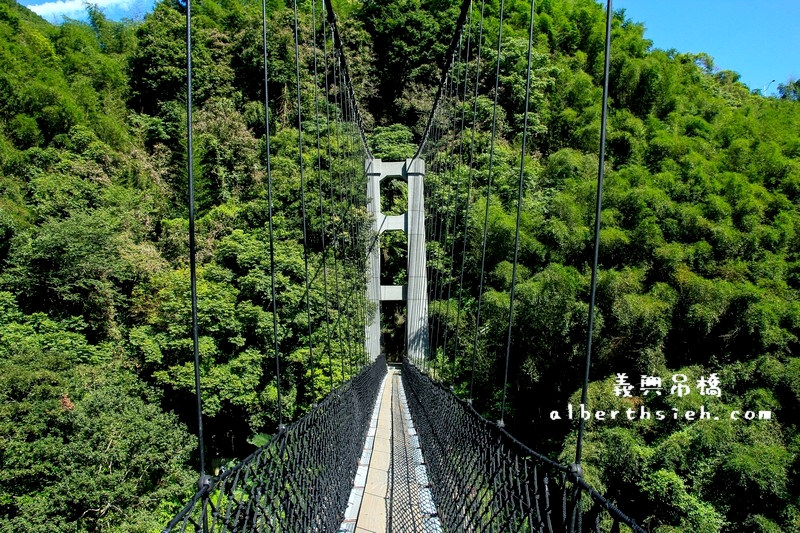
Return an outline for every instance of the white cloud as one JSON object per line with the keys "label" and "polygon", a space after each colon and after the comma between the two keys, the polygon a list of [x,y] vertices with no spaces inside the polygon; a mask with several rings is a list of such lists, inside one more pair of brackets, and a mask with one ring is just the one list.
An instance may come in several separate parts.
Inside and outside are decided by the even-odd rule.
{"label": "white cloud", "polygon": [[86,7],[88,3],[96,5],[102,9],[110,8],[127,9],[131,7],[135,0],[95,0],[88,2],[85,0],[57,0],[37,4],[27,5],[28,8],[47,20],[59,19],[63,16],[74,18],[85,18],[86,14]]}

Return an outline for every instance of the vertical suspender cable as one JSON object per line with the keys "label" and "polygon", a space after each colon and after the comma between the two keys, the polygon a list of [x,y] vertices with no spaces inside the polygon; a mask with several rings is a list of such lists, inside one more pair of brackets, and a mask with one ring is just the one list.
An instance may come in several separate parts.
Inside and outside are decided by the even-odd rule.
{"label": "vertical suspender cable", "polygon": [[[200,375],[199,337],[198,320],[196,260],[195,218],[194,177],[192,101],[192,51],[191,28],[191,0],[187,0],[186,11],[187,53],[186,67],[187,73],[187,147],[188,155],[187,160],[189,188],[189,237],[190,259],[190,279],[194,370],[198,431],[200,473],[199,486],[201,490],[208,487],[208,480],[205,474],[205,455],[202,402]],[[206,517],[204,513],[203,520],[203,529],[207,529]]]}
{"label": "vertical suspender cable", "polygon": [[[319,210],[321,225],[322,266],[323,276],[323,293],[325,304],[326,347],[330,358],[331,350],[331,334],[327,267],[327,251],[325,234],[326,230],[323,202],[322,171],[322,156],[320,130],[320,118],[318,94],[318,74],[316,28],[316,0],[312,0],[312,36],[313,58],[314,85],[313,94],[315,106],[316,134],[317,162],[317,172],[319,203]],[[315,382],[313,357],[310,351],[312,393],[316,394],[314,388]]]}
{"label": "vertical suspender cable", "polygon": [[[347,155],[346,160],[353,160],[352,156],[355,152],[351,135],[357,131],[359,127],[357,110],[353,98],[352,88],[349,83],[349,79],[346,75],[343,51],[341,47],[337,50],[337,70],[340,81],[338,86],[344,90],[341,97],[342,114],[344,131],[343,146]],[[352,176],[353,170],[345,166],[345,171],[340,184],[340,198],[343,203],[344,218],[354,204],[354,198]],[[352,362],[355,349],[353,345],[353,335],[348,332],[352,330],[354,321],[358,319],[358,313],[355,309],[348,316],[347,325],[348,331],[346,335],[347,343],[347,365],[344,358],[341,360],[343,380],[348,374],[345,369],[352,375]],[[357,228],[357,222],[350,217],[348,227],[349,242],[356,242]],[[357,290],[354,286],[354,290],[349,291],[345,303],[345,309],[351,309],[349,302]],[[358,262],[357,253],[353,248],[352,262],[355,269]],[[352,131],[353,127],[356,131]]]}
{"label": "vertical suspender cable", "polygon": [[[356,361],[364,365],[366,356],[365,343],[360,340],[366,326],[366,292],[358,289],[352,292],[356,300],[354,309],[355,321],[355,329],[351,336],[354,343],[353,353],[357,357]],[[364,174],[364,162],[366,158],[366,152],[363,145],[351,141],[354,151],[351,157],[353,167],[351,177],[351,186],[352,206],[363,205],[361,201],[361,193],[364,189],[365,182],[356,178]],[[362,233],[363,223],[355,216],[355,230],[353,239],[355,264],[359,272],[366,272],[365,255],[355,246],[358,242]],[[356,109],[355,90],[352,86],[352,80],[348,80],[353,97],[353,108]],[[354,128],[361,128],[360,122],[354,122]]]}
{"label": "vertical suspender cable", "polygon": [[205,475],[205,456],[202,402],[201,391],[198,320],[197,303],[195,219],[193,139],[192,112],[192,52],[191,27],[191,0],[187,0],[186,7],[186,22],[187,56],[186,62],[187,82],[187,156],[189,199],[189,235],[191,302],[195,389],[198,431],[200,472],[199,485],[201,489],[208,485]]}
{"label": "vertical suspender cable", "polygon": [[[427,220],[426,237],[426,251],[428,255],[426,262],[426,267],[430,268],[427,277],[427,282],[428,298],[429,304],[435,301],[437,283],[438,269],[434,267],[435,261],[434,247],[429,245],[430,242],[437,242],[438,238],[437,235],[439,219],[438,210],[434,209],[430,209],[425,212],[430,214],[428,222]],[[435,342],[434,330],[431,317],[429,317],[429,328],[427,357],[423,357],[423,361],[418,361],[418,366],[422,367],[423,362],[435,354]],[[434,201],[435,195],[431,189],[429,200],[425,204],[430,206],[435,205]],[[432,163],[425,172],[432,173]]]}
{"label": "vertical suspender cable", "polygon": [[[338,71],[341,78],[341,87],[346,89],[342,98],[342,102],[345,110],[344,123],[348,125],[348,130],[353,126],[350,121],[355,120],[348,82],[344,75],[341,59],[343,52],[340,48],[337,55],[338,59],[337,63],[339,67]],[[355,312],[352,312],[347,322],[348,330],[346,337],[348,349],[347,352],[347,365],[345,365],[345,360],[342,358],[342,369],[343,381],[347,375],[352,375],[353,346],[351,333]],[[343,197],[345,201],[344,208],[346,213],[350,210],[353,204],[351,185],[351,171],[346,164],[345,168],[344,181],[340,184],[344,190]],[[346,162],[351,158],[353,151],[352,140],[350,135],[351,131],[345,131]],[[355,226],[355,222],[351,221],[348,231],[350,242],[354,241],[356,231]],[[348,297],[348,303],[350,298],[355,291],[350,291]],[[348,371],[344,370],[347,366]]]}
{"label": "vertical suspender cable", "polygon": [[[468,175],[468,189],[465,204],[464,233],[462,247],[462,257],[459,288],[459,300],[463,287],[463,280],[464,280],[468,225],[469,219],[467,211],[469,207],[473,173],[474,151],[477,123],[477,104],[479,84],[481,69],[481,57],[483,37],[485,0],[482,0],[478,42],[476,74],[473,101],[472,128],[470,144],[470,150],[468,166],[469,170]],[[473,349],[471,358],[470,381],[468,401],[472,402],[474,381],[476,351]],[[457,316],[457,335],[460,318],[460,312]]]}
{"label": "vertical suspender cable", "polygon": [[474,360],[476,356],[480,331],[480,325],[483,295],[483,286],[485,275],[485,265],[487,242],[488,222],[491,192],[493,166],[495,149],[496,125],[500,66],[500,58],[502,42],[502,30],[504,11],[504,0],[501,0],[499,19],[498,40],[493,109],[490,151],[488,174],[486,189],[486,203],[484,216],[481,261],[476,319],[476,323],[473,350],[473,370],[474,368]]}
{"label": "vertical suspender cable", "polygon": [[302,108],[300,74],[299,55],[299,26],[297,6],[297,1],[294,0],[293,4],[294,14],[294,34],[296,69],[297,111],[298,139],[298,146],[299,154],[298,158],[301,186],[301,201],[302,217],[303,239],[303,248],[305,283],[305,293],[308,327],[308,338],[309,356],[312,362],[313,369],[313,351],[312,324],[310,304],[310,289],[308,259],[307,211],[306,194],[306,187],[304,171],[303,146]]}
{"label": "vertical suspender cable", "polygon": [[[340,71],[343,76],[343,83],[347,89],[345,93],[351,121],[351,127],[354,131],[347,137],[348,155],[349,159],[354,165],[346,174],[347,196],[346,208],[349,212],[353,209],[356,199],[355,182],[353,178],[357,171],[355,158],[354,156],[357,152],[353,138],[360,128],[355,101],[355,95],[351,80],[345,75],[344,62],[344,51],[340,48],[340,55],[342,59],[342,64]],[[359,319],[358,306],[354,306],[352,314],[353,318],[350,322],[351,332],[348,336],[348,370],[350,378],[354,375],[353,370],[354,357],[357,351],[356,347],[353,345],[354,335],[352,331],[353,323],[358,327]],[[351,243],[356,243],[359,231],[359,222],[354,218],[351,227]],[[359,255],[354,247],[353,263],[357,265]],[[349,294],[350,298],[359,292],[357,288]]]}
{"label": "vertical suspender cable", "polygon": [[[438,359],[439,338],[439,334],[441,322],[441,312],[437,312],[437,318],[436,333],[434,337],[433,346],[434,349],[432,354],[433,358],[432,362],[434,374],[436,369],[436,363]],[[443,217],[437,209],[434,218],[435,223],[434,232],[434,241],[438,243],[440,239],[443,239],[444,232],[442,228],[443,224]],[[440,265],[436,270],[434,278],[434,296],[440,303],[441,297],[440,280],[443,276]],[[440,249],[436,259],[439,264],[443,256]],[[432,364],[429,360],[427,363]]]}
{"label": "vertical suspender cable", "polygon": [[[352,87],[348,84],[347,88],[349,92],[353,97],[353,122],[357,127],[360,141],[367,158],[371,158],[372,156],[367,143],[364,131],[362,118],[359,110]],[[331,28],[334,49],[341,51],[344,49],[340,36],[336,22],[336,17],[331,3],[326,1],[325,5],[327,13],[327,17]],[[347,65],[346,59],[342,54],[341,59],[341,68],[343,75],[343,79],[350,80],[349,71]]]}
{"label": "vertical suspender cable", "polygon": [[[422,138],[413,159],[419,158],[424,152],[432,131],[434,140],[438,140],[438,122],[436,118],[440,103],[447,85],[450,71],[456,52],[456,47],[461,45],[463,28],[472,4],[471,0],[463,0],[455,31],[447,52],[444,57],[441,66],[441,77],[434,100]],[[423,358],[421,362],[423,366],[427,367],[430,359],[439,340],[439,335],[442,319],[437,313],[435,341],[431,330],[428,337],[428,356]],[[439,288],[440,269],[437,268],[432,280],[428,275],[428,284],[429,300],[438,293],[441,302],[441,288]],[[437,209],[430,223],[433,240],[437,242],[441,232],[442,221]],[[427,171],[437,174],[440,166],[439,161],[435,159]],[[434,356],[433,366],[434,376],[436,373],[436,362],[438,358]],[[446,248],[446,240],[442,247],[442,251]]]}
{"label": "vertical suspender cable", "polygon": [[283,417],[281,383],[280,356],[278,337],[275,264],[274,241],[273,212],[273,187],[271,173],[270,121],[269,92],[268,87],[269,79],[267,39],[267,15],[266,0],[262,0],[263,44],[264,76],[265,129],[266,141],[266,153],[268,204],[268,226],[270,246],[270,265],[271,299],[273,319],[273,335],[276,372],[277,405],[278,413],[279,429],[283,429]]}
{"label": "vertical suspender cable", "polygon": [[[436,329],[437,345],[441,343],[443,360],[439,363],[438,354],[435,362],[437,375],[440,381],[444,382],[445,361],[447,357],[446,352],[447,306],[444,313],[440,311]],[[444,289],[447,282],[444,266],[445,252],[450,231],[450,218],[446,213],[442,213],[441,232],[441,271],[438,298],[440,305],[444,302]],[[436,126],[434,130],[431,144],[433,153],[440,140],[448,133],[450,120],[447,114],[447,105],[439,105],[436,110],[440,118],[435,121]],[[445,152],[439,151],[439,157],[432,156],[437,163],[437,168],[435,172],[444,176],[447,175],[449,163],[448,158],[449,153],[452,148],[452,143]],[[442,101],[446,102],[451,99],[453,84],[453,78],[451,74],[453,62],[453,57],[451,57],[446,78]],[[447,196],[443,194],[442,203],[448,202]]]}
{"label": "vertical suspender cable", "polygon": [[[455,248],[457,237],[459,194],[461,186],[461,174],[456,172],[457,162],[461,162],[461,141],[463,137],[460,130],[456,134],[458,120],[458,116],[456,107],[459,100],[459,94],[460,80],[458,70],[456,70],[455,81],[455,94],[452,98],[453,130],[452,136],[454,141],[457,134],[459,138],[459,152],[458,159],[455,158],[455,143],[450,141],[450,151],[449,155],[450,163],[450,177],[452,182],[453,175],[456,174],[453,196],[452,232],[450,244],[450,260],[448,266],[448,275],[445,317],[444,350],[445,360],[447,360],[447,342],[450,331],[450,301],[452,297],[452,284],[454,276]],[[456,365],[456,353],[454,348],[449,378],[449,384],[452,389],[454,384]],[[461,56],[461,44],[459,44],[459,57]],[[467,74],[465,71],[464,78],[466,83]],[[463,125],[463,111],[462,113],[462,127]],[[468,39],[470,28],[468,26]]]}
{"label": "vertical suspender cable", "polygon": [[[591,280],[587,347],[584,377],[581,398],[581,404],[586,405],[591,358],[592,342],[598,261],[599,239],[602,205],[602,190],[603,186],[607,116],[611,37],[612,19],[612,0],[607,0],[604,74],[603,75],[603,87],[600,143],[594,231],[594,244]],[[582,416],[580,420],[576,449],[575,464],[579,467],[581,461],[582,445],[584,434],[584,421]]]}
{"label": "vertical suspender cable", "polygon": [[[345,129],[348,118],[348,108],[345,102],[346,95],[342,92],[344,82],[341,67],[341,49],[334,49],[333,66],[334,81],[336,84],[339,97],[335,97],[341,112],[341,129],[344,130],[344,137],[339,136],[339,148],[340,156],[344,153],[343,149],[347,132]],[[340,348],[341,382],[344,383],[346,375],[345,366],[345,356],[349,361],[351,349],[351,338],[346,334],[346,342],[347,350]],[[348,169],[344,167],[345,173],[339,173],[339,181],[338,186],[339,196],[339,200],[343,210],[342,219],[346,218],[346,213],[348,205],[345,201],[343,190],[344,177]],[[348,235],[352,235],[352,219],[348,223]],[[347,325],[352,322],[348,318]]]}
{"label": "vertical suspender cable", "polygon": [[[334,95],[334,107],[340,109],[340,119],[341,127],[344,128],[345,112],[345,96],[341,92],[344,84],[339,78],[347,79],[347,66],[341,54],[341,42],[336,25],[336,16],[329,2],[324,2],[327,24],[330,28],[330,33],[333,46],[331,53],[331,60],[333,72],[333,84],[336,88]],[[336,252],[340,249],[338,231],[334,232],[334,277],[339,311],[336,316],[336,328],[339,340],[338,345],[342,367],[342,383],[345,377],[345,356],[342,344],[341,324],[343,308],[339,291],[339,277],[337,271],[337,257]],[[361,135],[360,140],[365,153],[370,154],[361,125],[361,118],[357,108],[353,102],[353,119]],[[341,187],[342,177],[341,169],[337,167],[337,172],[339,184],[339,203],[344,206],[344,200]],[[344,144],[338,127],[336,133],[338,149],[340,153]],[[326,115],[328,119],[328,126],[330,130],[330,109],[328,100],[326,104]],[[334,189],[333,185],[332,174],[329,174],[329,182],[332,198]],[[328,135],[328,153],[330,158],[331,150],[331,139],[329,130]],[[325,54],[327,58],[327,30],[322,26],[326,34],[325,45]],[[328,73],[326,65],[326,87],[328,84]],[[347,345],[353,340],[348,336]],[[344,259],[344,249],[340,258]],[[344,212],[339,219],[345,218]],[[341,106],[338,100],[341,94]],[[344,263],[341,268],[344,274]],[[349,86],[344,89],[351,90]]]}
{"label": "vertical suspender cable", "polygon": [[[430,305],[434,300],[434,277],[435,277],[433,256],[433,248],[430,246],[430,242],[435,241],[435,230],[436,218],[433,209],[426,209],[425,233],[426,237],[426,288],[429,307],[428,325],[429,329],[427,340],[427,346],[423,353],[422,358],[429,358],[433,350],[433,329],[431,324],[430,309]],[[434,197],[430,188],[426,188],[425,192],[427,196],[425,203],[426,206],[432,206]],[[416,366],[421,367],[421,361],[412,361]]]}
{"label": "vertical suspender cable", "polygon": [[[333,26],[329,24],[331,35],[332,48],[331,53],[332,85],[336,88],[334,92],[334,109],[338,109],[339,117],[339,124],[336,129],[337,159],[341,157],[343,143],[341,137],[341,130],[343,126],[343,108],[339,104],[339,96],[341,89],[337,67],[335,34]],[[342,334],[342,313],[345,308],[342,304],[339,281],[339,276],[337,272],[337,262],[334,263],[335,287],[337,298],[338,311],[336,319],[336,325],[338,340],[338,353],[343,366],[345,340]],[[346,263],[345,251],[339,235],[342,228],[341,223],[346,217],[344,212],[339,215],[340,224],[335,236],[335,251],[339,251],[341,260],[340,264],[342,276],[346,272],[345,267]],[[337,164],[337,187],[339,194],[339,209],[342,209],[343,202],[341,194],[341,185],[342,177],[341,166]],[[332,200],[336,198],[333,179],[331,173],[329,182]],[[342,373],[342,383],[345,377]]]}
{"label": "vertical suspender cable", "polygon": [[[445,283],[449,285],[449,278],[446,274],[444,267],[448,239],[450,234],[450,218],[445,212],[442,216],[444,229],[442,236],[442,268],[441,283],[439,289],[439,303],[445,302],[444,316],[440,318],[437,328],[437,345],[441,337],[442,355],[441,364],[437,358],[439,379],[444,384],[447,355],[447,326],[449,303],[444,298]],[[447,105],[439,107],[441,124],[433,139],[434,148],[438,143],[448,132],[450,120],[447,114]],[[451,142],[444,153],[440,152],[439,174],[447,175],[450,162],[449,153],[453,147]],[[453,78],[449,73],[446,84],[447,88],[443,98],[445,102],[451,99],[453,83]],[[445,196],[443,202],[449,201]]]}
{"label": "vertical suspender cable", "polygon": [[[363,128],[363,121],[354,92],[346,60],[343,51],[343,46],[336,22],[336,17],[330,2],[324,3],[333,42],[333,49],[338,52],[333,60],[334,76],[334,83],[337,83],[338,78],[336,74],[337,65],[343,82],[338,84],[339,91],[345,91],[341,96],[341,108],[343,120],[343,126],[348,114],[350,115],[353,127],[358,135],[364,157],[372,158]],[[358,242],[359,229],[360,225],[351,220],[350,233],[353,243]],[[351,347],[348,359],[352,365],[352,354],[356,351]],[[356,153],[351,144],[349,153],[351,157]],[[356,311],[353,320],[358,322],[360,314]],[[337,329],[341,316],[341,312],[337,316]],[[352,342],[354,335],[350,335],[347,342]],[[357,340],[362,337],[363,332],[355,336]],[[366,322],[366,315],[364,311],[362,321]],[[354,173],[358,174],[358,169],[354,168]],[[359,263],[357,257],[353,263]],[[340,203],[343,201],[340,193]],[[336,92],[333,98],[337,99]],[[340,141],[339,146],[343,146]],[[353,199],[351,194],[349,199]]]}
{"label": "vertical suspender cable", "polygon": [[435,121],[435,113],[437,109],[445,87],[446,80],[449,70],[449,62],[452,58],[462,32],[472,0],[463,0],[462,3],[459,16],[456,23],[456,29],[448,49],[442,60],[441,69],[441,77],[434,100],[433,106],[430,114],[419,146],[416,153],[412,159],[417,159],[423,153],[427,140]]}
{"label": "vertical suspender cable", "polygon": [[[330,131],[331,127],[329,91],[328,58],[327,35],[327,18],[323,15],[323,52],[325,63],[325,74],[326,126],[328,164],[328,178],[329,182],[331,206],[330,211],[330,216],[333,226],[333,248],[334,271],[335,291],[337,307],[337,349],[341,340],[341,333],[338,329],[339,325],[339,316],[341,312],[337,251],[338,251],[338,224],[336,223],[334,210],[335,200],[333,188],[333,162]],[[332,362],[333,352],[329,349],[328,357],[329,375],[329,392],[333,391],[333,369]],[[328,0],[322,0],[324,4]]]}
{"label": "vertical suspender cable", "polygon": [[[363,175],[364,169],[363,163],[366,158],[366,153],[358,143],[351,141],[353,148],[351,159],[353,166],[351,177],[351,205],[354,207],[361,204],[361,195],[360,191],[364,189],[364,182],[356,177]],[[357,357],[356,362],[365,355],[365,344],[359,341],[361,334],[365,329],[365,292],[357,287],[353,292],[356,302],[354,309],[355,321],[355,330],[351,336],[354,342],[353,354]],[[355,246],[359,241],[363,225],[359,219],[355,217],[353,244],[355,262],[359,272],[366,272],[365,256]],[[356,108],[355,95],[355,90],[352,86],[352,80],[348,80],[353,100],[353,108]],[[355,122],[353,127],[360,128],[359,122]]]}
{"label": "vertical suspender cable", "polygon": [[[433,174],[439,174],[442,164],[441,157],[435,157],[434,153],[435,147],[440,137],[441,126],[440,122],[441,112],[440,101],[447,98],[444,92],[450,80],[449,72],[451,63],[445,62],[442,67],[443,79],[428,121],[429,126],[418,150],[421,154],[424,148],[428,143],[432,147],[428,153],[432,153],[428,173]],[[433,295],[441,308],[442,296],[442,289],[444,282],[444,275],[441,263],[444,256],[442,252],[445,248],[446,231],[445,226],[445,217],[439,209],[434,209],[434,226],[433,239],[437,244],[441,243],[441,247],[437,247],[437,266],[434,277],[434,284]],[[429,353],[430,357],[424,361],[426,368],[430,375],[436,379],[440,378],[439,353],[441,335],[442,315],[440,308],[436,315],[436,321],[435,336],[432,327],[430,338],[432,348]],[[439,202],[445,202],[444,194],[440,188],[439,193]]]}
{"label": "vertical suspender cable", "polygon": [[517,206],[514,247],[514,257],[512,269],[512,278],[510,292],[509,319],[505,361],[505,366],[500,421],[503,422],[507,395],[508,375],[512,335],[514,304],[519,248],[519,241],[524,179],[524,169],[528,128],[528,117],[530,94],[531,70],[533,39],[534,17],[534,0],[531,4],[527,58],[526,88],[523,132],[519,173]]}
{"label": "vertical suspender cable", "polygon": [[[463,165],[464,132],[465,122],[465,113],[467,101],[467,95],[469,76],[469,64],[471,44],[471,32],[473,20],[473,6],[470,2],[470,7],[467,24],[467,32],[466,51],[464,63],[464,75],[463,96],[461,102],[461,116],[459,134],[459,140],[458,160],[459,167]],[[459,346],[458,341],[459,337],[458,333],[461,298],[461,286],[459,286],[456,315],[456,321],[454,335],[454,352],[451,372],[452,378],[451,384],[455,383],[457,369],[456,367],[458,350]],[[451,251],[451,270],[455,261],[455,244],[457,240],[457,216],[454,215],[454,230],[456,233],[454,236]],[[468,205],[470,190],[469,182],[466,193],[466,198],[465,205]],[[454,212],[457,212],[458,206],[458,195],[455,196],[454,203]],[[467,212],[465,208],[464,215],[465,221],[467,217]],[[459,178],[459,185],[456,189],[460,188],[460,175]]]}

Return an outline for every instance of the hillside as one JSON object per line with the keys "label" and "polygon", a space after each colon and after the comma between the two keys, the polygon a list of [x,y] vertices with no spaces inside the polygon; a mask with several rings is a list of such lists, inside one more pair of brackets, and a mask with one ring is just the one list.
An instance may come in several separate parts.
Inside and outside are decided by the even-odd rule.
{"label": "hillside", "polygon": [[[616,14],[612,46],[607,174],[602,222],[595,354],[589,398],[591,410],[635,412],[635,417],[590,422],[586,478],[618,497],[623,508],[640,510],[637,520],[658,531],[794,531],[798,527],[797,444],[799,287],[800,107],[786,83],[781,100],[750,93],[734,72],[717,70],[709,56],[652,50],[640,26]],[[577,409],[585,340],[602,77],[603,13],[598,5],[588,2],[537,2],[531,160],[526,175],[520,258],[522,277],[517,289],[509,390],[514,417],[504,417],[511,432],[570,463],[574,454],[576,421],[565,420],[568,401]],[[500,123],[489,224],[483,334],[477,352],[476,394],[490,418],[499,416],[500,387],[503,377],[522,105],[524,26],[526,5],[511,4],[501,60]],[[426,61],[398,61],[429,45],[413,34],[388,40],[371,21],[394,25],[394,7],[365,2],[363,24],[373,32],[374,55],[404,90],[392,101],[371,100],[370,109],[379,122],[402,122],[418,134],[431,100],[418,97],[416,83],[431,83]],[[447,361],[455,355],[461,395],[468,396],[487,159],[478,157],[472,187],[466,281],[470,288],[459,332],[455,329],[456,299],[433,307],[451,337],[458,334],[459,351],[439,354],[444,381],[450,381]],[[489,145],[494,55],[487,52],[479,86],[477,145]],[[443,200],[445,214],[466,191],[466,168],[457,164],[448,175],[428,177],[433,197]],[[729,420],[731,412],[771,411],[772,421]],[[721,397],[703,396],[699,391],[712,373],[719,378]],[[660,392],[640,390],[640,375],[661,378]],[[701,404],[721,420],[685,420],[685,411],[699,413]],[[496,48],[497,36],[489,21],[483,50]],[[683,379],[692,392],[682,397],[670,392]],[[618,375],[625,374],[631,396],[624,398]],[[421,8],[431,19],[440,7],[422,2]],[[639,420],[641,408],[653,418]]]}
{"label": "hillside", "polygon": [[[69,21],[54,27],[12,1],[0,2],[0,531],[159,531],[196,486],[188,272],[184,9],[179,2],[161,2],[140,24],[111,22],[91,8],[91,24]],[[667,411],[667,419],[591,421],[584,453],[587,479],[653,532],[800,532],[800,356],[800,101],[788,82],[781,98],[763,98],[738,82],[737,73],[717,70],[711,57],[653,49],[642,27],[619,11],[614,18],[609,133],[590,409]],[[195,143],[201,343],[208,443],[215,468],[248,453],[276,427],[278,409],[273,361],[269,277],[260,1],[206,0],[193,7],[195,27]],[[532,138],[526,175],[507,427],[528,444],[568,463],[574,454],[576,422],[563,417],[568,402],[577,406],[586,330],[602,75],[604,14],[594,0],[543,0],[536,3]],[[431,106],[439,62],[455,26],[459,4],[451,0],[335,2],[357,96],[363,106],[373,154],[390,160],[412,156]],[[305,315],[302,241],[291,3],[269,1],[271,153],[275,186],[280,342],[286,365],[283,414],[293,420],[352,373],[359,362],[346,334],[333,337],[326,364],[308,368],[308,329],[316,346],[324,346],[325,311]],[[497,416],[504,361],[523,99],[528,3],[507,1],[500,65],[499,116],[490,210],[483,326],[476,364],[474,404],[491,419]],[[477,105],[467,116],[481,151],[471,175],[462,163],[452,172],[472,177],[463,312],[456,332],[456,299],[431,303],[433,325],[462,339],[458,352],[439,350],[439,363],[456,356],[455,391],[468,396],[482,231],[500,2],[487,2]],[[364,237],[356,231],[364,209],[337,226],[313,215],[310,229],[340,239],[343,294],[357,290]],[[312,206],[321,201],[316,191],[334,175],[356,175],[358,168],[335,168],[314,137],[315,124],[301,136],[307,161],[323,161],[324,173],[307,176]],[[427,185],[444,212],[465,195],[468,182],[432,172]],[[304,105],[313,109],[310,1],[302,6]],[[357,324],[354,308],[325,295],[319,275],[311,285],[311,297],[344,324]],[[323,207],[337,213],[364,199],[352,180],[340,183],[341,199]],[[722,415],[718,421],[671,418],[701,405]],[[718,375],[721,397],[698,395],[698,379]],[[640,393],[641,375],[663,378],[664,395]],[[675,375],[685,375],[693,393],[683,397],[668,393]],[[771,411],[771,420],[729,420],[732,411]],[[328,261],[316,237],[308,257],[316,273]],[[634,388],[630,398],[613,391],[622,372]]]}

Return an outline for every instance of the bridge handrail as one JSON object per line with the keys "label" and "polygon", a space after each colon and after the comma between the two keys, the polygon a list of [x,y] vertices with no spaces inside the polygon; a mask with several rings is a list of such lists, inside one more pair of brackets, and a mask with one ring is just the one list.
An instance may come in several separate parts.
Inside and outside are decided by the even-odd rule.
{"label": "bridge handrail", "polygon": [[166,527],[164,533],[191,531],[213,532],[263,530],[277,531],[283,528],[293,531],[335,531],[343,518],[357,465],[368,430],[372,410],[386,367],[385,357],[381,356],[357,375],[330,393],[324,400],[296,422],[283,427],[265,444],[230,469],[224,469],[216,476],[210,477]]}
{"label": "bridge handrail", "polygon": [[[613,524],[611,530],[625,524],[637,533],[646,532],[608,499],[588,484],[574,468],[557,462],[528,447],[496,423],[488,420],[478,413],[469,402],[459,398],[441,384],[434,381],[406,360],[403,366],[403,376],[408,394],[409,405],[418,433],[440,519],[448,530],[549,531],[585,531],[581,524],[585,515],[589,531],[599,531],[603,511],[607,512]],[[580,503],[580,492],[586,493],[592,500],[591,508],[584,512]],[[493,486],[471,486],[482,477]],[[555,508],[559,502],[559,517],[549,515]],[[475,472],[482,466],[488,466],[490,471]],[[458,416],[459,408],[465,416]]]}

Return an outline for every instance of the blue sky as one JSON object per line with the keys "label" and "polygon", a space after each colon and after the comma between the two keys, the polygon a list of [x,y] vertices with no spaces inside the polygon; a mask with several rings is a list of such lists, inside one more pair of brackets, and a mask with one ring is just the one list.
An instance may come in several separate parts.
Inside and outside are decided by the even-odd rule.
{"label": "blue sky", "polygon": [[664,49],[674,48],[681,52],[705,52],[715,58],[715,67],[739,72],[742,81],[752,89],[763,89],[769,86],[765,94],[774,94],[778,83],[800,78],[800,0],[614,0],[614,9],[625,8],[627,17],[646,26],[645,36],[652,41],[654,47]]}
{"label": "blue sky", "polygon": [[152,10],[155,4],[155,0],[92,0],[88,2],[84,0],[21,0],[20,3],[38,14],[48,21],[56,24],[61,22],[64,17],[81,20],[87,20],[85,4],[89,3],[99,6],[106,16],[113,20],[119,20],[126,18],[137,20],[143,19],[146,14]]}
{"label": "blue sky", "polygon": [[[766,94],[774,94],[778,83],[800,78],[800,0],[614,0],[614,9],[624,8],[628,17],[647,26],[645,36],[653,41],[654,47],[665,49],[674,48],[681,52],[706,52],[715,58],[716,67],[737,71],[742,75],[741,80],[752,89],[767,89]],[[49,21],[59,23],[64,16],[85,20],[85,0],[59,0],[43,2],[39,0],[22,0],[22,4],[27,6]],[[140,19],[153,8],[155,0],[92,0],[113,20],[124,18]]]}

